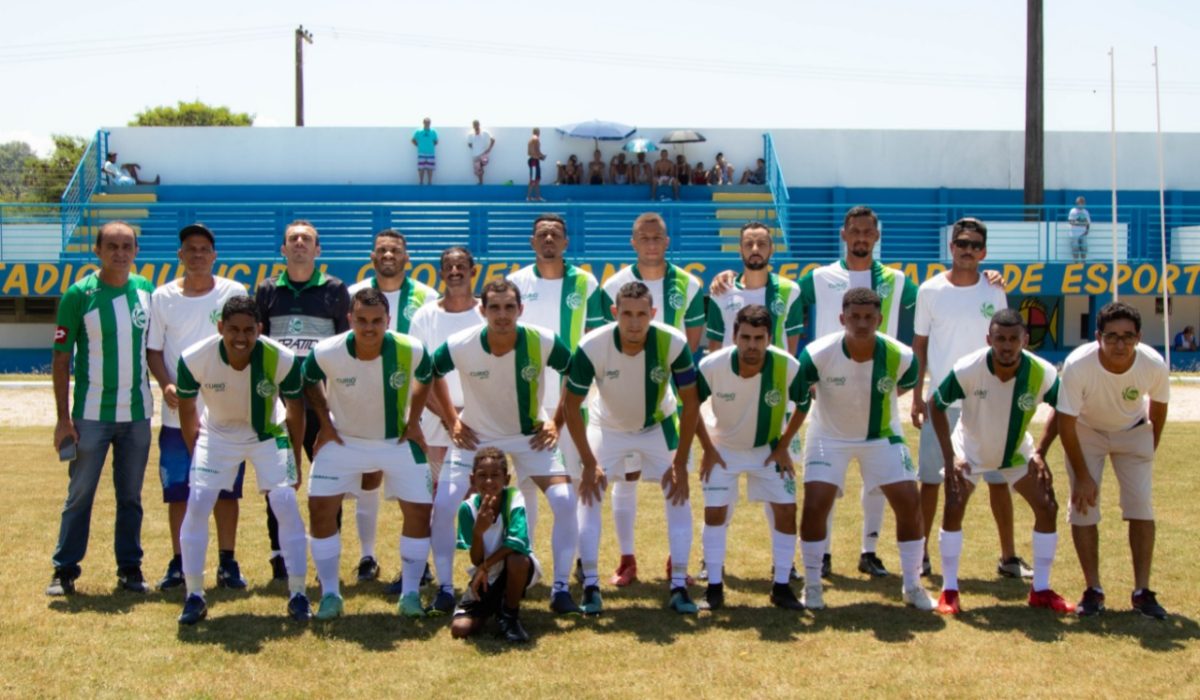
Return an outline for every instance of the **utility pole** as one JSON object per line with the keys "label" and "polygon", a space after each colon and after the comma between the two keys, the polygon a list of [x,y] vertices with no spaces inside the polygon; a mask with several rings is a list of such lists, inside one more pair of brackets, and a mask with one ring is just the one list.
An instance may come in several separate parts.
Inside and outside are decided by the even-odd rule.
{"label": "utility pole", "polygon": [[[1024,203],[1032,207],[1044,204],[1044,135],[1043,44],[1043,0],[1027,0],[1027,49],[1024,183]],[[1037,210],[1030,208],[1027,212],[1027,218],[1037,218]]]}
{"label": "utility pole", "polygon": [[304,103],[303,80],[303,42],[312,43],[312,34],[305,30],[301,24],[295,31],[295,126],[304,126]]}

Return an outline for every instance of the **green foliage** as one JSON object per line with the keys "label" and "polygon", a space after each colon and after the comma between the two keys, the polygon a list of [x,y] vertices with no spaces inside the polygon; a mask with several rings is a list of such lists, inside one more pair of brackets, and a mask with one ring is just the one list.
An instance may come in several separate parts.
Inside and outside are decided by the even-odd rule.
{"label": "green foliage", "polygon": [[25,201],[44,202],[58,202],[83,155],[88,143],[85,138],[56,134],[51,136],[55,146],[54,150],[46,159],[31,155],[26,157],[23,170],[23,183],[27,187]]}
{"label": "green foliage", "polygon": [[136,114],[134,119],[128,126],[252,126],[255,118],[253,114],[233,112],[226,106],[211,106],[197,100],[192,102],[179,101],[177,108],[165,105],[146,109]]}
{"label": "green foliage", "polygon": [[0,144],[0,201],[11,202],[21,201],[26,194],[29,188],[25,181],[24,174],[25,165],[28,158],[34,156],[34,152],[28,144],[20,141],[14,141]]}

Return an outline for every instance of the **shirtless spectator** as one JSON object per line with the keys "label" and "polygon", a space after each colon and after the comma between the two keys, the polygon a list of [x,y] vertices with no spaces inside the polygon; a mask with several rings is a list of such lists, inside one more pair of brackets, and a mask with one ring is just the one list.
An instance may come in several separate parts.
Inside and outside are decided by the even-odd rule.
{"label": "shirtless spectator", "polygon": [[753,170],[748,168],[743,172],[740,184],[744,185],[748,184],[753,185],[762,185],[766,183],[766,166],[764,158],[758,158],[756,167]]}
{"label": "shirtless spectator", "polygon": [[695,167],[692,171],[690,179],[690,183],[694,185],[709,185],[709,173],[702,161],[698,161]]}
{"label": "shirtless spectator", "polygon": [[593,159],[588,165],[588,184],[593,185],[601,185],[605,183],[608,167],[603,160],[600,149],[595,149]]}
{"label": "shirtless spectator", "polygon": [[675,174],[680,185],[688,185],[691,179],[691,170],[684,154],[680,154],[676,157]]}
{"label": "shirtless spectator", "polygon": [[577,185],[581,183],[582,175],[582,168],[578,161],[578,157],[572,154],[566,163],[557,162],[557,175],[555,184],[564,185]]}
{"label": "shirtless spectator", "polygon": [[160,175],[151,181],[141,179],[138,173],[140,165],[133,163],[127,163],[117,168],[117,152],[108,152],[106,161],[102,167],[103,172],[109,177],[110,184],[121,186],[140,185],[160,185]]}
{"label": "shirtless spectator", "polygon": [[734,172],[734,167],[726,162],[723,153],[719,152],[716,156],[716,162],[710,171],[708,180],[710,185],[729,185],[733,184]]}
{"label": "shirtless spectator", "polygon": [[667,150],[662,150],[658,161],[653,164],[653,176],[651,180],[651,200],[656,200],[658,187],[670,185],[674,199],[679,199],[679,181],[675,174],[676,166],[671,161]]}
{"label": "shirtless spectator", "polygon": [[478,184],[483,185],[484,171],[489,161],[491,151],[495,144],[495,140],[488,131],[481,130],[479,120],[474,120],[472,124],[472,131],[468,133],[467,138],[473,164],[473,171],[477,178]]}
{"label": "shirtless spectator", "polygon": [[638,185],[644,185],[652,183],[652,169],[651,164],[646,161],[646,156],[645,152],[638,152],[636,155],[636,161],[632,164],[633,170],[632,179],[632,183]]}
{"label": "shirtless spectator", "polygon": [[632,180],[631,173],[631,165],[626,162],[626,156],[623,152],[615,155],[615,161],[611,163],[609,181],[613,184],[622,185],[630,184]]}
{"label": "shirtless spectator", "polygon": [[527,149],[529,173],[529,180],[526,201],[546,201],[540,196],[541,162],[546,159],[546,155],[540,149],[540,129],[535,127],[527,144]]}

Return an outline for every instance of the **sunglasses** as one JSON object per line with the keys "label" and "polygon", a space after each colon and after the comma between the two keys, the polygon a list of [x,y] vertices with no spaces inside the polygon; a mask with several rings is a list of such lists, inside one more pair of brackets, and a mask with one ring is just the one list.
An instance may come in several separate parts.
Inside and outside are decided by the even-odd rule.
{"label": "sunglasses", "polygon": [[985,247],[985,243],[980,241],[975,241],[967,239],[957,239],[953,241],[953,245],[961,250],[970,249],[976,251],[982,251]]}

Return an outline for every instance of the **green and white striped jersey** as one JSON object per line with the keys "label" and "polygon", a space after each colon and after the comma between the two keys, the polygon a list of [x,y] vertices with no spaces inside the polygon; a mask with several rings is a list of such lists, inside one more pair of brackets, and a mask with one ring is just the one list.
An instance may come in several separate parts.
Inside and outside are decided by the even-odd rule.
{"label": "green and white striped jersey", "polygon": [[[408,333],[411,320],[415,312],[424,305],[438,299],[440,295],[435,289],[406,275],[400,289],[393,292],[382,292],[388,301],[391,320],[391,330],[400,333]],[[352,300],[355,293],[364,288],[379,288],[375,277],[371,276],[356,283],[348,288],[348,293]]]}
{"label": "green and white striped jersey", "polygon": [[335,426],[340,434],[366,439],[399,439],[406,432],[408,414],[414,383],[428,384],[432,380],[430,360],[422,344],[414,337],[389,331],[384,334],[382,351],[379,357],[366,361],[357,358],[354,331],[349,331],[320,341],[303,362],[302,369],[305,384],[324,382],[330,412]]}
{"label": "green and white striped jersey", "polygon": [[[805,347],[799,357],[803,387],[799,410],[807,412],[813,402],[809,434],[836,439],[856,441],[887,439],[892,442],[904,442],[898,407],[898,389],[915,387],[919,366],[913,352],[909,347],[882,333],[877,333],[872,361],[860,362],[851,359],[844,343],[845,331],[822,336]],[[816,386],[816,402],[811,401],[808,386]]]}
{"label": "green and white striped jersey", "polygon": [[[493,524],[483,535],[484,557],[490,556],[502,547],[507,547],[515,553],[529,555],[532,551],[528,530],[525,503],[522,495],[518,489],[510,486],[505,488],[501,493],[500,513]],[[460,504],[458,512],[457,548],[461,550],[469,550],[473,541],[475,522],[481,506],[482,496],[476,493]]]}
{"label": "green and white striped jersey", "polygon": [[710,298],[707,314],[706,337],[727,346],[733,345],[733,329],[738,312],[744,307],[756,304],[766,306],[771,318],[771,344],[786,351],[788,347],[787,338],[802,333],[804,326],[803,305],[800,301],[800,289],[798,284],[771,272],[765,287],[754,289],[747,289],[743,286],[742,275],[737,276],[733,287],[724,293]]}
{"label": "green and white striped jersey", "polygon": [[992,349],[985,347],[962,358],[955,363],[932,397],[939,409],[944,410],[958,400],[962,400],[962,414],[951,437],[955,454],[966,460],[972,467],[983,470],[1025,466],[1033,454],[1034,444],[1027,428],[1041,402],[1056,406],[1058,393],[1057,371],[1052,364],[1024,350],[1015,377],[1003,383],[995,376]]}
{"label": "green and white striped jersey", "polygon": [[179,362],[177,372],[177,393],[181,400],[203,395],[204,408],[200,425],[209,432],[229,441],[241,443],[288,437],[284,426],[284,412],[280,397],[299,398],[302,392],[301,366],[293,352],[266,336],[258,337],[248,366],[239,371],[230,366],[222,337],[215,335],[199,342],[185,350]]}
{"label": "green and white striped jersey", "polygon": [[874,260],[870,271],[849,271],[844,260],[839,260],[833,263],[813,269],[799,280],[801,295],[801,305],[805,308],[815,305],[814,339],[843,330],[839,317],[841,313],[843,296],[850,288],[863,287],[870,288],[881,296],[883,323],[880,330],[893,337],[898,334],[901,309],[915,307],[919,286],[906,277],[902,271],[885,266]]}
{"label": "green and white striped jersey", "polygon": [[657,280],[645,280],[636,263],[616,272],[603,284],[602,311],[608,321],[614,320],[611,309],[621,287],[630,281],[641,281],[649,288],[657,314],[655,320],[682,331],[686,328],[704,327],[705,317],[703,286],[699,279],[676,265],[668,264],[664,278]]}
{"label": "green and white striped jersey", "polygon": [[715,422],[707,424],[708,432],[717,445],[739,450],[747,450],[768,445],[775,448],[787,422],[787,405],[789,400],[798,404],[802,402],[800,367],[799,360],[774,347],[768,348],[761,371],[752,377],[744,378],[739,373],[739,355],[737,347],[729,346],[708,355],[699,364],[698,390],[701,401],[708,400]]}
{"label": "green and white striped jersey", "polygon": [[74,370],[73,418],[114,422],[138,421],[151,418],[153,411],[146,360],[146,343],[150,317],[150,300],[154,289],[152,283],[139,275],[130,275],[123,287],[112,287],[103,283],[96,272],[71,285],[61,299],[57,315],[57,325],[53,349],[60,352],[73,352]]}

